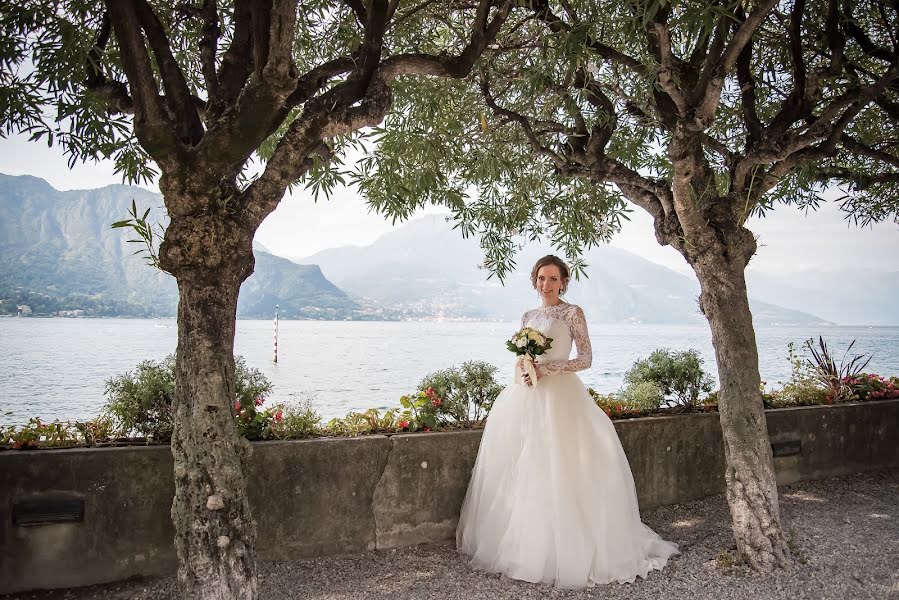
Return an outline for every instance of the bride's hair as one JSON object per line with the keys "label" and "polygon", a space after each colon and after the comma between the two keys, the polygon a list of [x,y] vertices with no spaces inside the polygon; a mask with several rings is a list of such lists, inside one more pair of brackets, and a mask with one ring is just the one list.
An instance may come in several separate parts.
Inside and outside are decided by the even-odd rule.
{"label": "bride's hair", "polygon": [[533,267],[531,273],[531,278],[532,286],[537,290],[537,275],[540,268],[549,265],[554,265],[558,267],[560,271],[562,279],[562,285],[560,290],[560,294],[564,294],[567,290],[570,279],[570,275],[569,268],[563,260],[554,255],[546,255],[538,260]]}

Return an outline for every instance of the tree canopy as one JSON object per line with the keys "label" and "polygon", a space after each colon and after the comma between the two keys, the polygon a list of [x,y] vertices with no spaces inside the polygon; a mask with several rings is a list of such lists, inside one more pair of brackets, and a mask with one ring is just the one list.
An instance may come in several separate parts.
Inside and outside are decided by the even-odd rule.
{"label": "tree canopy", "polygon": [[[377,151],[355,170],[356,179],[375,208],[402,218],[426,201],[447,205],[465,230],[482,234],[490,266],[503,273],[517,246],[513,234],[549,236],[573,257],[584,247],[608,238],[625,214],[624,198],[654,216],[659,242],[679,247],[684,234],[671,206],[676,160],[691,159],[690,186],[703,216],[713,221],[716,210],[734,214],[738,225],[783,203],[816,208],[828,186],[840,190],[842,206],[859,225],[899,216],[899,140],[895,127],[899,113],[899,22],[896,3],[842,0],[641,2],[542,2],[514,13],[471,77],[464,81],[414,79],[397,88],[393,111],[376,131]],[[696,146],[672,149],[675,133],[685,133]]]}

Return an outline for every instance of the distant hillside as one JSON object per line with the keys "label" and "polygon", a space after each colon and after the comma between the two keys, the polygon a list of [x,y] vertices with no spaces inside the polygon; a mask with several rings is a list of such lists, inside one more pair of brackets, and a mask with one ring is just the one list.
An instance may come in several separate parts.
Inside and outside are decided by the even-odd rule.
{"label": "distant hillside", "polygon": [[[83,310],[87,316],[170,316],[176,314],[177,288],[173,277],[147,266],[139,256],[132,256],[139,245],[126,242],[131,236],[126,231],[110,229],[111,223],[126,218],[132,199],[143,209],[151,208],[150,220],[159,220],[164,213],[160,195],[136,187],[115,185],[92,190],[58,191],[41,179],[26,176],[14,177],[0,174],[0,314],[15,314],[17,305],[27,304],[34,313],[50,313],[62,310]],[[237,313],[242,317],[271,317],[278,303],[284,318],[347,318],[358,305],[327,279],[316,265],[297,265],[256,248],[256,271],[242,286]]]}
{"label": "distant hillside", "polygon": [[[442,216],[428,216],[411,222],[364,247],[343,247],[323,251],[297,261],[319,264],[324,275],[351,294],[371,302],[412,307],[449,317],[468,317],[517,319],[526,307],[535,305],[538,299],[528,280],[527,271],[536,259],[549,251],[547,247],[526,247],[517,258],[518,272],[510,276],[504,286],[494,279],[487,279],[487,272],[481,268],[483,256],[476,239],[463,239]],[[698,284],[696,280],[617,248],[605,245],[587,252],[588,277],[572,283],[568,299],[583,306],[592,321],[606,323],[700,323],[706,320],[697,310]],[[825,322],[817,315],[751,299],[756,324],[810,324]]]}
{"label": "distant hillside", "polygon": [[748,289],[755,297],[790,307],[800,307],[811,311],[825,319],[844,325],[892,326],[899,325],[899,271],[883,272],[863,268],[837,271],[805,270],[783,275],[775,275],[753,270],[750,264],[747,274]]}

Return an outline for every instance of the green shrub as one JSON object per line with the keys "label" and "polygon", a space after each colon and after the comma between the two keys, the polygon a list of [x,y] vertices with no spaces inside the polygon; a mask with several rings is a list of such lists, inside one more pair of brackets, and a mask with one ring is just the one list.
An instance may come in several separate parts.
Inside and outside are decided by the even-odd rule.
{"label": "green shrub", "polygon": [[[170,441],[172,435],[173,423],[172,403],[174,398],[175,378],[174,370],[175,359],[173,354],[160,361],[142,361],[134,371],[114,377],[106,382],[106,394],[109,398],[102,411],[111,418],[115,430],[124,436],[138,435],[156,442]],[[272,385],[258,369],[247,367],[244,357],[235,357],[235,409],[240,433],[250,439],[257,439],[268,435],[270,421],[274,418],[274,411],[257,410],[264,400],[264,396],[271,392]]]}
{"label": "green shrub", "polygon": [[160,362],[147,360],[138,364],[134,373],[130,372],[117,376],[107,381],[105,392],[109,399],[103,410],[112,419],[115,429],[124,436],[139,435],[154,441],[166,441],[171,439],[173,424],[172,404],[174,396],[175,380],[174,371],[175,355],[170,355]]}
{"label": "green shrub", "polygon": [[496,367],[483,361],[467,361],[459,368],[454,367],[431,373],[425,376],[418,386],[419,392],[411,397],[419,401],[423,393],[428,402],[418,409],[426,415],[432,411],[437,425],[450,423],[466,427],[480,423],[487,417],[494,401],[503,388],[495,379]]}
{"label": "green shrub", "polygon": [[276,411],[271,427],[273,437],[281,439],[294,439],[310,437],[321,434],[321,415],[315,410],[312,398],[305,397],[277,408],[282,411],[280,419]]}
{"label": "green shrub", "polygon": [[355,436],[378,433],[396,432],[399,427],[396,409],[387,410],[382,416],[377,409],[370,409],[364,412],[351,412],[342,418],[333,418],[325,425],[321,431],[324,435],[339,436]]}
{"label": "green shrub", "polygon": [[[680,406],[690,409],[695,408],[702,393],[710,393],[713,388],[713,378],[702,368],[703,360],[695,349],[677,352],[666,349],[656,349],[648,358],[637,360],[624,376],[625,387],[622,393],[624,397],[640,401],[645,409],[659,409],[662,404]],[[652,388],[645,384],[654,384],[661,395],[654,396]]]}
{"label": "green shrub", "polygon": [[606,413],[611,418],[633,417],[638,416],[643,412],[643,409],[614,394],[603,394],[591,388],[587,388],[588,391],[596,405]]}
{"label": "green shrub", "polygon": [[790,342],[788,346],[788,357],[791,367],[791,374],[789,380],[785,382],[777,382],[781,387],[762,393],[763,401],[766,407],[779,408],[794,406],[816,405],[828,403],[828,394],[820,385],[815,371],[811,363],[803,356],[798,353],[794,343]]}
{"label": "green shrub", "polygon": [[639,410],[648,411],[658,410],[664,401],[665,397],[661,389],[657,383],[653,381],[641,381],[632,383],[622,390],[620,394],[620,401]]}

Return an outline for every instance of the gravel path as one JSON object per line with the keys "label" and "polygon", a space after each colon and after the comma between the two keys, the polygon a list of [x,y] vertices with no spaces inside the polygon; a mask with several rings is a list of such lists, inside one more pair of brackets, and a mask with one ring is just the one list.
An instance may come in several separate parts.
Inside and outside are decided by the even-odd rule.
{"label": "gravel path", "polygon": [[[360,554],[324,557],[287,563],[263,563],[259,564],[260,597],[267,600],[290,599],[491,599],[579,598],[676,600],[863,599],[899,600],[899,468],[820,481],[798,483],[780,489],[781,508],[795,562],[793,569],[763,576],[727,564],[733,549],[728,510],[723,495],[645,512],[642,519],[663,537],[680,543],[682,554],[673,558],[663,572],[652,572],[648,578],[632,584],[602,586],[578,591],[559,590],[545,585],[530,584],[472,570],[450,545],[426,545]],[[110,585],[5,596],[27,600],[139,599],[165,600],[178,598],[174,580],[170,577],[128,581]]]}

